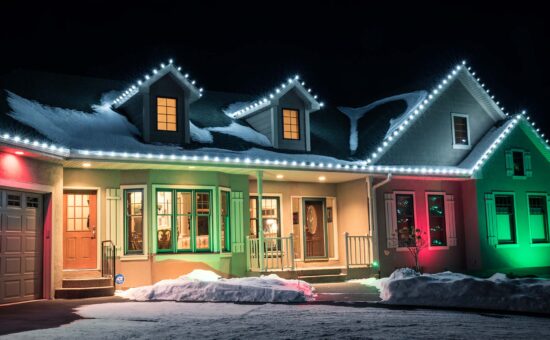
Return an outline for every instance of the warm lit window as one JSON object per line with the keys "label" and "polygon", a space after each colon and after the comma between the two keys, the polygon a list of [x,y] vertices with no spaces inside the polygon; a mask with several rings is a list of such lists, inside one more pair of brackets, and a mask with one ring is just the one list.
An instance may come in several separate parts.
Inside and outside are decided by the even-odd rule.
{"label": "warm lit window", "polygon": [[416,233],[414,209],[414,196],[411,194],[395,194],[396,208],[396,219],[398,239],[398,246],[401,247],[416,246]]}
{"label": "warm lit window", "polygon": [[125,239],[126,243],[125,254],[143,254],[143,189],[131,189],[127,190],[124,190],[125,217]]}
{"label": "warm lit window", "polygon": [[157,190],[157,212],[157,251],[162,252],[195,251],[207,251],[211,249],[210,239],[211,225],[211,191],[199,190]]}
{"label": "warm lit window", "polygon": [[446,233],[445,206],[445,195],[427,195],[428,205],[428,212],[430,240],[430,246],[436,247],[437,246],[447,246]]}
{"label": "warm lit window", "polygon": [[452,114],[453,134],[453,143],[454,147],[459,148],[469,147],[470,146],[468,126],[468,116],[461,114]]}
{"label": "warm lit window", "polygon": [[299,122],[299,111],[291,109],[283,109],[283,139],[298,140],[300,139]]}
{"label": "warm lit window", "polygon": [[[268,197],[264,196],[262,199],[261,209],[264,238],[279,237],[281,236],[280,225],[280,214],[279,197]],[[252,238],[259,237],[258,214],[258,210],[259,210],[257,197],[252,196],[250,199],[250,233]]]}
{"label": "warm lit window", "polygon": [[160,131],[176,131],[176,99],[173,98],[157,97],[157,129]]}
{"label": "warm lit window", "polygon": [[495,195],[496,220],[497,228],[497,239],[499,244],[512,244],[516,243],[515,215],[514,202],[514,195]]}
{"label": "warm lit window", "polygon": [[549,235],[548,224],[547,195],[528,195],[529,209],[529,223],[532,243],[546,243],[550,242]]}

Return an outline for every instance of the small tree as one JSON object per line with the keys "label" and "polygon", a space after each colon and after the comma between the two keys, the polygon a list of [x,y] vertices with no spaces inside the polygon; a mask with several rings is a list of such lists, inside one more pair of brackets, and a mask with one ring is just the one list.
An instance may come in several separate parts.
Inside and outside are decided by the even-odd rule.
{"label": "small tree", "polygon": [[418,272],[420,272],[419,260],[419,256],[421,251],[428,246],[427,239],[423,236],[427,233],[421,231],[420,229],[414,229],[414,233],[408,233],[408,239],[406,243],[406,246],[414,261],[414,269]]}

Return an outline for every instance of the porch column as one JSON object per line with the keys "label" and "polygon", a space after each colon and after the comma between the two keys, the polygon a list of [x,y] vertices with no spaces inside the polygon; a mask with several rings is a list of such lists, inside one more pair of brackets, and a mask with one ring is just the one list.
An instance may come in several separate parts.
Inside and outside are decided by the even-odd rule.
{"label": "porch column", "polygon": [[260,267],[260,271],[263,271],[264,265],[264,239],[263,224],[262,207],[263,185],[263,170],[258,170],[256,175],[257,179],[257,223],[258,231],[259,247]]}

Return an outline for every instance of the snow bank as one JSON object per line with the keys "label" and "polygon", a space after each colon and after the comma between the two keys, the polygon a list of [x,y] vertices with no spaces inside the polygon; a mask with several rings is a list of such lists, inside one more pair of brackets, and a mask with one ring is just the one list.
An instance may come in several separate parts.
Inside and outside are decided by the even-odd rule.
{"label": "snow bank", "polygon": [[274,274],[266,276],[241,278],[225,279],[210,271],[194,270],[194,271],[177,279],[160,281],[153,285],[134,288],[123,291],[117,291],[118,296],[138,301],[179,301],[212,302],[222,302],[293,303],[304,302],[314,299],[313,287],[304,281],[283,279]]}
{"label": "snow bank", "polygon": [[206,129],[197,127],[193,122],[189,121],[190,127],[191,139],[196,142],[203,143],[213,143],[213,137],[211,133]]}
{"label": "snow bank", "polygon": [[482,279],[467,275],[450,272],[445,272],[434,274],[420,274],[410,269],[398,269],[392,273],[389,278],[380,280],[380,296],[384,303],[404,305],[416,305],[446,307],[457,307],[501,310],[550,313],[550,280],[532,278],[510,279],[503,274],[498,273],[487,279]]}
{"label": "snow bank", "polygon": [[257,144],[262,146],[269,147],[272,145],[268,138],[264,135],[256,131],[249,127],[233,122],[229,126],[221,127],[212,127],[208,128],[207,127],[208,131],[217,132],[234,136],[242,139],[249,142]]}

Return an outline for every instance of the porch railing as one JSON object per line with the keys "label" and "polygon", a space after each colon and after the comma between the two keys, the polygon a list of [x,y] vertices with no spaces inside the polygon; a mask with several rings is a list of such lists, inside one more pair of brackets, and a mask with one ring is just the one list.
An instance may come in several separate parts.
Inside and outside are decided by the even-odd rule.
{"label": "porch railing", "polygon": [[352,268],[363,267],[367,267],[372,266],[372,236],[352,236],[345,232],[346,263],[347,269]]}
{"label": "porch railing", "polygon": [[113,286],[116,287],[115,280],[115,270],[116,252],[116,248],[113,242],[108,240],[102,242],[102,254],[101,263],[102,263],[101,267],[102,277],[111,278],[113,282]]}
{"label": "porch railing", "polygon": [[293,271],[295,267],[294,252],[294,245],[293,234],[291,234],[287,237],[269,237],[263,239],[263,244],[260,243],[260,239],[247,237],[246,247],[247,257],[247,269],[250,271],[260,271],[258,272],[281,270],[288,270]]}

